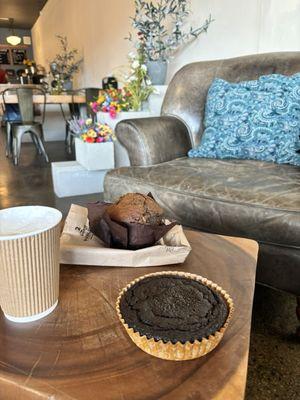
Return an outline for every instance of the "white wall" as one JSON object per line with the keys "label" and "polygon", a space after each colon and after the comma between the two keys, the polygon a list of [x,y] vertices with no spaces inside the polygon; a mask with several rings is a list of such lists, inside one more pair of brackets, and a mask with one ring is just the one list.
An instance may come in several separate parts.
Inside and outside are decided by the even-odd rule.
{"label": "white wall", "polygon": [[126,57],[131,47],[130,43],[122,38],[128,35],[129,25],[129,15],[133,15],[134,3],[129,0],[48,0],[32,30],[35,60],[49,69],[49,63],[59,50],[59,43],[56,37],[57,34],[67,36],[71,47],[77,48],[84,58],[82,70],[76,83],[80,86],[101,86],[101,80],[117,65],[126,62]]}
{"label": "white wall", "polygon": [[262,15],[263,15],[261,27],[261,31],[258,49],[259,52],[274,51],[279,51],[283,49],[290,50],[300,50],[300,0],[262,0]]}
{"label": "white wall", "polygon": [[[265,52],[295,50],[300,51],[300,0],[191,0],[192,11],[189,22],[196,26],[201,23],[210,13],[215,20],[211,25],[207,34],[203,34],[195,41],[182,50],[170,61],[169,78],[183,65],[191,61],[227,58],[242,55]],[[126,63],[126,55],[130,48],[130,42],[123,40],[130,28],[129,16],[133,14],[134,0],[49,0],[32,30],[35,57],[38,63],[47,65],[58,49],[55,34],[67,35],[71,45],[78,48],[84,54],[84,63],[82,72],[78,80],[78,85],[89,86],[98,86],[103,76],[107,75],[116,67]]]}
{"label": "white wall", "polygon": [[188,62],[204,60],[228,58],[243,55],[276,51],[300,50],[300,0],[191,0],[191,6],[193,11],[190,21],[193,26],[197,26],[210,13],[215,20],[211,25],[207,34],[203,34],[195,41],[183,49],[171,62],[169,72],[169,78],[182,66]]}

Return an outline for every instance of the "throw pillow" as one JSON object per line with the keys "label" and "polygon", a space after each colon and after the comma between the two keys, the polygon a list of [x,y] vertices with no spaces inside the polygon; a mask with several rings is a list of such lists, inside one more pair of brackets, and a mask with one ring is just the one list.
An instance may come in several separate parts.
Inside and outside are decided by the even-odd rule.
{"label": "throw pillow", "polygon": [[205,113],[204,125],[205,129],[199,146],[188,153],[188,157],[225,158],[252,159],[300,165],[300,155],[297,151],[300,147],[300,73],[290,76],[285,76],[277,74],[263,76],[256,80],[237,83],[230,83],[221,79],[215,79],[208,92]]}

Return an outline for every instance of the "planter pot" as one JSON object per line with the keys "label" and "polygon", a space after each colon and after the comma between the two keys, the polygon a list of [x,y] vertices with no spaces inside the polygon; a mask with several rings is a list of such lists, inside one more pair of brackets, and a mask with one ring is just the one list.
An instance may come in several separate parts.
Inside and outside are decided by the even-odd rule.
{"label": "planter pot", "polygon": [[167,62],[165,61],[147,61],[146,65],[148,70],[148,75],[153,85],[164,85],[166,80],[167,72]]}
{"label": "planter pot", "polygon": [[148,118],[146,117],[154,116],[148,111],[129,111],[127,112],[121,112],[117,114],[116,118],[111,118],[109,114],[109,113],[102,112],[98,112],[97,115],[97,121],[101,123],[105,123],[109,125],[112,129],[114,129],[118,122],[119,122],[125,119]]}
{"label": "planter pot", "polygon": [[114,142],[96,143],[87,143],[75,137],[75,143],[76,161],[89,171],[114,169]]}
{"label": "planter pot", "polygon": [[73,88],[73,82],[69,80],[65,80],[67,81],[64,81],[63,86],[63,90],[66,91],[71,91]]}

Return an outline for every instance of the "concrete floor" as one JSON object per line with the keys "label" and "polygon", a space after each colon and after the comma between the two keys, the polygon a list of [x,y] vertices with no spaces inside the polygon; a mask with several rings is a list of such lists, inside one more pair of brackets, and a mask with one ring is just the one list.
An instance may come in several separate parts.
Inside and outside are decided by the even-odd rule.
{"label": "concrete floor", "polygon": [[[18,166],[13,166],[11,159],[5,158],[3,131],[0,135],[0,209],[15,206],[35,204],[50,206],[57,208],[66,214],[71,203],[76,200],[77,204],[85,204],[86,202],[99,200],[99,194],[95,194],[84,196],[80,196],[65,198],[61,199],[55,196],[53,190],[51,172],[51,163],[46,163],[43,157],[37,154],[34,146],[30,143],[22,143],[20,161]],[[45,145],[47,153],[51,162],[60,161],[73,160],[74,156],[68,155],[65,151],[65,147],[63,142],[47,142]]]}
{"label": "concrete floor", "polygon": [[[295,297],[285,293],[280,293],[268,288],[257,285],[254,299],[253,314],[246,400],[271,400],[275,399],[290,400],[300,400],[300,350],[299,341],[294,334],[298,324],[295,313]],[[60,199],[56,198],[53,192],[51,174],[51,165],[45,163],[41,157],[37,155],[33,145],[29,143],[22,146],[20,165],[16,168],[4,155],[4,137],[0,134],[0,208],[30,204],[41,204],[56,207],[66,214],[71,203],[83,204],[89,201],[95,201],[100,199],[100,194]],[[61,161],[73,158],[65,153],[63,142],[48,142],[45,146],[51,161]]]}

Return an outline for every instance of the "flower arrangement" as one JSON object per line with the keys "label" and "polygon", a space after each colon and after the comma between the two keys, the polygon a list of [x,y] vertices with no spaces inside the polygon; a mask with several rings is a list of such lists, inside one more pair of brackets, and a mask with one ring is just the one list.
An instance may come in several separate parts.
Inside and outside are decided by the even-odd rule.
{"label": "flower arrangement", "polygon": [[51,61],[50,66],[51,72],[55,79],[56,85],[54,88],[54,92],[58,94],[62,91],[65,82],[72,82],[74,74],[78,72],[81,64],[83,60],[82,58],[77,58],[78,53],[78,49],[69,49],[68,41],[66,36],[57,35],[61,48],[61,53],[56,55],[54,59]]}
{"label": "flower arrangement", "polygon": [[[155,3],[149,0],[135,0],[135,14],[132,20],[133,27],[137,30],[139,42],[143,43],[146,59],[148,61],[166,61],[183,45],[195,39],[202,33],[207,32],[210,23],[213,21],[210,15],[201,26],[194,28],[191,25],[188,30],[183,28],[186,19],[190,13],[189,6],[190,0],[160,0]],[[133,40],[131,33],[127,39]]]}
{"label": "flower arrangement", "polygon": [[71,80],[74,74],[78,72],[81,64],[83,60],[82,58],[76,59],[78,53],[78,49],[69,49],[68,40],[66,36],[56,35],[59,40],[61,48],[61,53],[56,55],[55,59],[51,62],[56,64],[56,69],[58,73],[62,76],[64,80]]}
{"label": "flower arrangement", "polygon": [[24,59],[23,61],[23,65],[27,66],[28,67],[35,66],[36,64],[34,60],[28,59]]}
{"label": "flower arrangement", "polygon": [[102,124],[94,121],[90,118],[86,119],[87,120],[74,118],[68,122],[72,132],[77,136],[84,142],[89,143],[98,143],[111,142],[116,140],[115,134],[111,128],[106,124]]}
{"label": "flower arrangement", "polygon": [[122,89],[118,89],[110,88],[112,89],[100,90],[98,99],[94,102],[90,103],[90,106],[93,112],[96,113],[99,111],[106,112],[112,117],[110,118],[115,118],[119,112],[124,111],[128,111],[130,108],[130,97],[131,95],[126,88]]}
{"label": "flower arrangement", "polygon": [[129,53],[129,57],[131,65],[131,72],[129,76],[126,80],[125,86],[126,90],[130,93],[130,105],[132,110],[137,111],[141,109],[142,105],[154,91],[154,88],[151,81],[148,76],[147,66],[145,64],[145,54],[141,46],[138,50],[137,54],[133,53]]}
{"label": "flower arrangement", "polygon": [[111,118],[116,118],[117,114],[122,111],[138,111],[142,108],[142,103],[146,101],[150,94],[154,92],[154,89],[148,76],[147,67],[145,64],[144,52],[141,46],[136,53],[129,53],[130,73],[124,76],[124,87],[121,89],[116,89],[112,88],[99,91],[99,98],[94,102],[90,103],[90,107],[95,114],[99,111],[110,113],[109,114]]}

